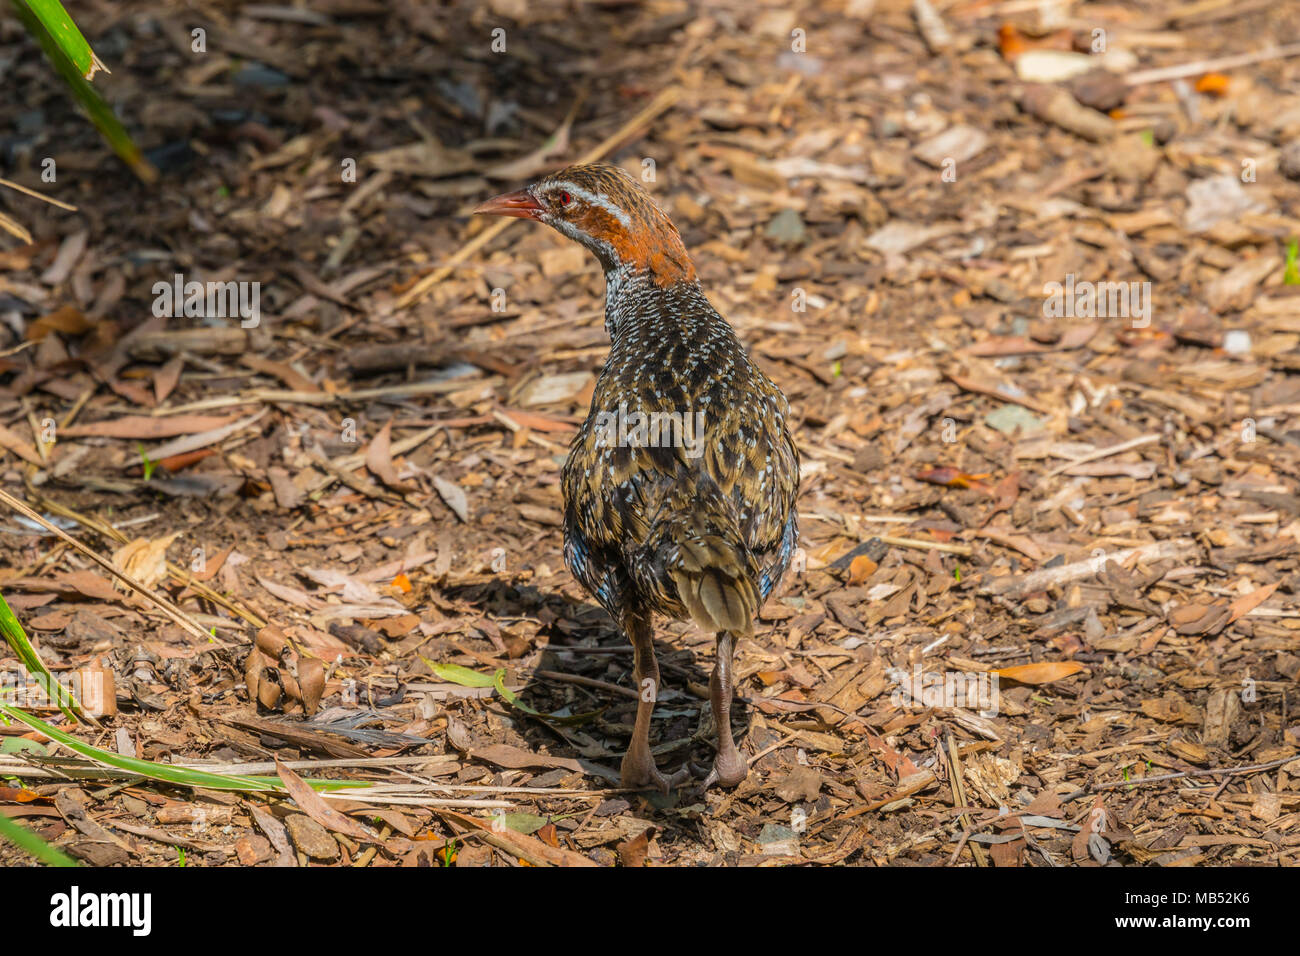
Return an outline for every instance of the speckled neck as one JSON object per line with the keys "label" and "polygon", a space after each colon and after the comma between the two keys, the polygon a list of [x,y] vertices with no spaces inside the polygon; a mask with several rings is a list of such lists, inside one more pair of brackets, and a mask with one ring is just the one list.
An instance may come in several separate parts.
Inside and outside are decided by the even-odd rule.
{"label": "speckled neck", "polygon": [[732,329],[708,301],[697,280],[677,282],[669,285],[662,285],[655,275],[623,263],[606,270],[606,330],[612,342],[617,343],[634,330],[648,335],[669,334],[689,326],[719,325],[730,333]]}

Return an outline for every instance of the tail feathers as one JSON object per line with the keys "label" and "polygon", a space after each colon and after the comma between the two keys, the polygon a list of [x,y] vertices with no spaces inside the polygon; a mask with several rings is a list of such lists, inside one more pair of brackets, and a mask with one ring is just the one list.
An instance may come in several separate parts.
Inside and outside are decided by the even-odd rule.
{"label": "tail feathers", "polygon": [[736,544],[717,534],[696,534],[676,541],[676,559],[669,564],[667,571],[676,586],[680,600],[692,618],[705,629],[743,634],[752,634],[753,622],[759,606],[759,594],[750,576],[745,546]]}

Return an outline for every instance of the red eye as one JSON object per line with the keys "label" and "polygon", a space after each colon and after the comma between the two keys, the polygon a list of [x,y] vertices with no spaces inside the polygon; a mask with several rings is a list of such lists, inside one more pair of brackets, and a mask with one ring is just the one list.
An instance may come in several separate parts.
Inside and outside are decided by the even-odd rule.
{"label": "red eye", "polygon": [[562,191],[559,195],[559,201],[562,206],[566,206],[570,205],[572,201],[572,197],[570,193],[566,191]]}

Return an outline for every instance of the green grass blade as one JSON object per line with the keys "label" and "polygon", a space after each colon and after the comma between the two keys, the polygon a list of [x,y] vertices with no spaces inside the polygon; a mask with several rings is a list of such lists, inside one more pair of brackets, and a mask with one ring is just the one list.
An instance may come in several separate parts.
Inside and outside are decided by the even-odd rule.
{"label": "green grass blade", "polygon": [[41,682],[50,700],[56,704],[70,720],[84,719],[82,709],[69,691],[55,679],[35,650],[21,625],[4,598],[0,594],[0,630],[6,642],[29,672]]}
{"label": "green grass blade", "polygon": [[[158,172],[145,158],[108,104],[91,85],[87,78],[98,68],[104,68],[59,3],[48,0],[12,0],[12,5],[25,28],[41,45],[49,61],[65,80],[77,101],[108,144],[141,180],[151,184],[158,178]],[[76,46],[77,39],[91,59],[87,62]],[[64,51],[64,42],[71,45],[77,58]],[[66,21],[72,33],[58,23],[59,14]],[[54,21],[53,29],[47,26],[46,15]]]}
{"label": "green grass blade", "polygon": [[493,678],[495,689],[509,704],[524,713],[549,722],[561,725],[579,725],[590,721],[601,715],[605,708],[599,710],[564,716],[540,712],[526,704],[504,685],[504,669],[498,669]]}
{"label": "green grass blade", "polygon": [[[128,757],[90,745],[14,707],[0,704],[0,714],[13,718],[91,760],[150,779],[192,788],[285,793],[286,789],[278,777],[228,775],[174,766]],[[306,780],[315,790],[330,790],[367,787],[369,783],[362,781]]]}
{"label": "green grass blade", "polygon": [[471,669],[456,664],[434,662],[420,654],[422,659],[437,677],[447,682],[469,687],[484,688],[495,686],[494,676],[482,674]]}
{"label": "green grass blade", "polygon": [[58,0],[23,0],[64,55],[85,80],[91,80],[97,70],[111,73],[95,54],[76,25]]}
{"label": "green grass blade", "polygon": [[524,713],[540,719],[563,725],[574,725],[587,722],[599,716],[604,709],[568,716],[563,716],[539,712],[523,702],[504,685],[505,669],[499,669],[492,675],[487,675],[459,665],[435,662],[421,655],[421,658],[440,679],[463,686],[479,688],[493,687],[507,703]]}
{"label": "green grass blade", "polygon": [[41,862],[57,867],[78,867],[78,863],[31,831],[18,824],[3,814],[0,814],[0,835]]}

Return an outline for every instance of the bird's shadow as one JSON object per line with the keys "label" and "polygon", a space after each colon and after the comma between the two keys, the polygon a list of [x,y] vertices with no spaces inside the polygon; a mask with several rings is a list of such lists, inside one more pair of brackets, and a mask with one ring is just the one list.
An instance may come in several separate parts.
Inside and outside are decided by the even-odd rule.
{"label": "bird's shadow", "polygon": [[[637,703],[634,690],[632,646],[603,608],[588,602],[576,602],[556,592],[502,577],[487,583],[448,588],[445,596],[475,608],[491,621],[536,617],[546,622],[537,631],[536,644],[525,657],[531,660],[537,651],[536,664],[520,674],[528,681],[515,693],[520,702],[538,712],[566,716],[595,713],[588,721],[570,724],[534,717],[500,700],[501,710],[532,751],[576,759],[586,777],[604,787],[620,788],[619,766],[630,740]],[[702,772],[712,765],[715,741],[710,702],[687,690],[688,682],[706,691],[714,662],[701,659],[693,648],[673,641],[674,634],[662,619],[656,622],[654,644],[661,671],[661,687],[651,731],[651,747],[659,770],[669,777],[690,761],[693,775],[666,797],[654,791],[643,791],[655,807],[673,806],[700,789]],[[732,729],[739,744],[749,733],[751,719],[749,707],[737,696],[731,708]],[[583,682],[584,678],[623,688],[624,692]],[[698,733],[707,723],[707,734]]]}

